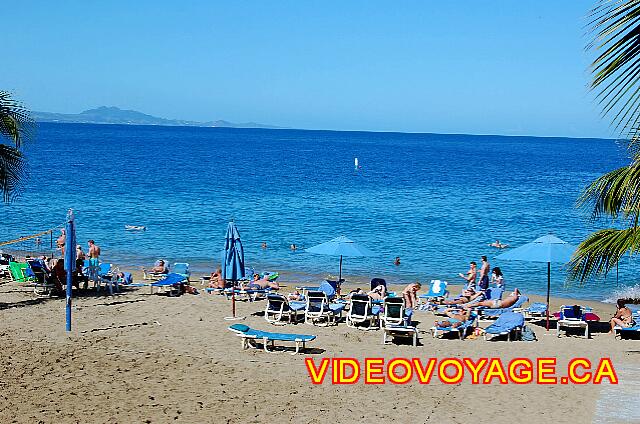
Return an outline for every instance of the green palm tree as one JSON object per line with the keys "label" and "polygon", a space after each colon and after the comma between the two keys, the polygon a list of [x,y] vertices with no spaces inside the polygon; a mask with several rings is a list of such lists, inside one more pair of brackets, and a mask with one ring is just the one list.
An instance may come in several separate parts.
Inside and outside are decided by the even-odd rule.
{"label": "green palm tree", "polygon": [[[9,202],[18,192],[24,181],[26,174],[25,159],[20,149],[24,141],[28,140],[33,134],[34,122],[29,112],[19,103],[11,97],[10,93],[4,91],[0,91],[0,191],[5,202]],[[5,139],[11,142],[11,144],[6,144],[2,143]]]}
{"label": "green palm tree", "polygon": [[600,53],[591,66],[593,76],[591,87],[595,90],[604,115],[611,116],[613,126],[628,143],[630,162],[627,166],[614,170],[598,178],[585,189],[578,200],[578,205],[590,209],[593,220],[607,216],[611,221],[612,228],[602,229],[591,234],[579,245],[570,265],[570,277],[581,282],[598,275],[606,275],[626,253],[634,254],[640,251],[640,25],[640,0],[601,0],[591,12],[589,28],[594,40],[587,47]]}

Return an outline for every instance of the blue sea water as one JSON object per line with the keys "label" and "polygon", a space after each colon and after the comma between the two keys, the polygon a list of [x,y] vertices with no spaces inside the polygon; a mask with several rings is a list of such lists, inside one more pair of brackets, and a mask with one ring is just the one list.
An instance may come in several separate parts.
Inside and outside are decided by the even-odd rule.
{"label": "blue sea water", "polygon": [[[580,190],[600,174],[626,164],[625,150],[612,140],[423,134],[101,125],[67,124],[40,124],[36,140],[26,147],[30,177],[23,194],[13,203],[1,206],[0,240],[5,240],[61,225],[69,208],[76,212],[80,242],[92,238],[102,247],[104,258],[129,267],[148,264],[157,258],[166,258],[172,262],[188,260],[203,272],[216,266],[228,221],[234,219],[241,233],[248,262],[258,269],[291,270],[312,275],[337,274],[338,259],[289,250],[290,243],[306,248],[340,235],[347,235],[378,254],[369,258],[344,258],[344,275],[382,276],[394,281],[441,279],[462,282],[456,275],[467,270],[469,261],[501,253],[486,245],[498,239],[515,247],[551,232],[569,242],[577,243],[587,234],[605,223],[590,223],[587,212],[574,208]],[[509,285],[542,295],[546,289],[546,264],[490,261],[502,268]],[[553,266],[553,294],[596,299],[606,298],[616,284],[615,275],[584,287],[566,286],[563,269]],[[620,285],[632,284],[631,262],[620,266]],[[125,232],[124,224],[148,226],[146,233]],[[401,266],[393,266],[393,257],[401,256]],[[356,156],[362,169],[353,168]],[[269,244],[266,250],[260,248],[261,241]]]}

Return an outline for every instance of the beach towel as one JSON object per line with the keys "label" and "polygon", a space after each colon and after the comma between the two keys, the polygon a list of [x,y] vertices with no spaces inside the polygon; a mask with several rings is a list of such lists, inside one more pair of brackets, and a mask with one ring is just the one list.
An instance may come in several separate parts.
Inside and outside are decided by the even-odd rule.
{"label": "beach towel", "polygon": [[324,292],[330,300],[332,298],[336,296],[336,291],[334,288],[330,283],[325,281],[321,283],[318,287],[318,291]]}
{"label": "beach towel", "polygon": [[494,323],[485,329],[485,332],[491,334],[496,334],[507,333],[518,327],[524,326],[524,317],[521,313],[507,312],[503,312],[500,316]]}

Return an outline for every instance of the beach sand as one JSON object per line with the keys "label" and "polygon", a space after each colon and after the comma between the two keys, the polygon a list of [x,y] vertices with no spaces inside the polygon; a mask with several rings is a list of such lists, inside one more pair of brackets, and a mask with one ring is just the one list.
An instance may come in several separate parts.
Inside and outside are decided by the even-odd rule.
{"label": "beach sand", "polygon": [[[505,364],[514,357],[557,357],[559,374],[570,358],[578,356],[598,361],[600,357],[610,357],[617,369],[637,369],[640,365],[640,340],[616,340],[608,334],[595,333],[590,341],[580,337],[556,338],[554,330],[547,334],[540,325],[533,325],[539,342],[433,339],[427,332],[436,317],[426,312],[417,312],[422,346],[381,345],[382,332],[352,329],[342,323],[336,327],[320,328],[303,324],[272,327],[260,314],[266,302],[237,302],[238,315],[247,317],[241,322],[262,330],[318,335],[311,352],[294,356],[281,352],[268,354],[260,350],[241,350],[241,341],[228,330],[231,304],[224,296],[203,294],[172,297],[149,294],[148,287],[113,296],[90,296],[74,298],[72,333],[65,333],[64,299],[38,298],[16,283],[0,283],[0,422],[84,423],[89,422],[128,423],[237,423],[280,422],[303,423],[340,422],[384,422],[515,423],[534,418],[538,422],[592,422],[601,392],[608,384],[598,385],[520,385],[510,384],[472,385],[468,379],[450,386],[436,380],[427,386],[412,382],[406,385],[330,385],[330,375],[323,385],[311,385],[303,358],[350,357],[363,361],[368,357],[395,358],[500,357]],[[562,303],[589,304],[605,323],[614,311],[613,305],[553,298],[553,311]]]}

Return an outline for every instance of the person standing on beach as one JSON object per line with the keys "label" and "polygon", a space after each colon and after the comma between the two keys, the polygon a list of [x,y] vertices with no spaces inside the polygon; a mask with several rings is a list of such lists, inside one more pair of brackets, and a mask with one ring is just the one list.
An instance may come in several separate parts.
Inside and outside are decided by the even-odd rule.
{"label": "person standing on beach", "polygon": [[65,229],[61,229],[61,233],[59,237],[56,240],[56,245],[59,250],[61,250],[61,254],[64,258],[65,250],[66,237],[66,233]]}
{"label": "person standing on beach", "polygon": [[487,259],[487,257],[483,255],[481,258],[482,264],[480,274],[479,291],[486,291],[489,286],[489,282],[490,264]]}
{"label": "person standing on beach", "polygon": [[101,253],[101,250],[99,246],[95,244],[94,240],[89,240],[88,243],[89,249],[88,253],[89,257],[89,263],[91,267],[95,267],[99,266],[99,257]]}
{"label": "person standing on beach", "polygon": [[461,273],[457,274],[462,278],[466,280],[467,284],[466,288],[469,289],[473,289],[475,290],[477,274],[477,265],[475,261],[471,261],[469,270],[467,272],[466,276]]}

